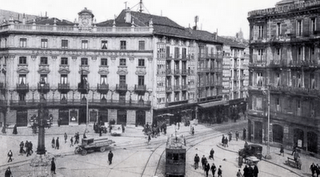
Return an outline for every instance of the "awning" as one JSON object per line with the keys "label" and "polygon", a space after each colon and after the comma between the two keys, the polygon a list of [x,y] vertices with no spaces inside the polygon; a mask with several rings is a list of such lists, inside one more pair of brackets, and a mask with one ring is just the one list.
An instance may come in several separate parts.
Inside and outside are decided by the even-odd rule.
{"label": "awning", "polygon": [[228,100],[220,100],[222,101],[217,101],[206,103],[200,104],[198,105],[202,108],[209,108],[217,106],[224,106],[229,105],[229,104]]}

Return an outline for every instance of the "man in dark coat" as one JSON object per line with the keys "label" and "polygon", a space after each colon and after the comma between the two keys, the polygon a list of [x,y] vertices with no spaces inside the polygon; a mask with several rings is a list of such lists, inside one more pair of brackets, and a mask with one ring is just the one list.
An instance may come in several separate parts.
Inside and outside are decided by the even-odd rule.
{"label": "man in dark coat", "polygon": [[108,158],[109,164],[110,166],[112,164],[113,154],[111,150],[110,151],[108,154]]}
{"label": "man in dark coat", "polygon": [[8,162],[12,162],[14,160],[12,158],[13,154],[11,150],[10,149],[7,155],[8,157]]}
{"label": "man in dark coat", "polygon": [[203,157],[201,159],[201,164],[203,169],[205,169],[205,165],[207,161],[206,157],[205,156],[204,154]]}
{"label": "man in dark coat", "polygon": [[194,163],[195,169],[197,169],[199,164],[200,158],[197,153],[194,158]]}
{"label": "man in dark coat", "polygon": [[253,177],[258,177],[259,170],[258,169],[257,165],[255,165],[253,171]]}
{"label": "man in dark coat", "polygon": [[213,159],[214,161],[214,152],[213,147],[210,151],[209,159]]}
{"label": "man in dark coat", "polygon": [[216,168],[215,164],[213,163],[211,167],[212,175],[215,176]]}
{"label": "man in dark coat", "polygon": [[222,169],[220,168],[222,168],[220,164],[218,171],[218,177],[222,177]]}
{"label": "man in dark coat", "polygon": [[9,166],[5,172],[5,177],[12,177],[12,173],[10,169],[10,168]]}
{"label": "man in dark coat", "polygon": [[210,166],[208,162],[206,162],[205,167],[204,169],[206,173],[206,177],[208,177],[209,172],[210,168]]}
{"label": "man in dark coat", "polygon": [[13,134],[18,134],[17,129],[17,125],[15,124],[13,128]]}
{"label": "man in dark coat", "polygon": [[243,176],[245,177],[249,177],[248,174],[249,169],[247,165],[246,164],[243,170]]}
{"label": "man in dark coat", "polygon": [[54,160],[54,158],[52,158],[51,165],[51,172],[52,174],[56,174],[55,169],[56,171],[56,166]]}
{"label": "man in dark coat", "polygon": [[244,127],[243,132],[243,140],[246,140],[246,129]]}
{"label": "man in dark coat", "polygon": [[59,149],[59,144],[60,146],[59,141],[59,137],[57,137],[56,140],[56,149]]}

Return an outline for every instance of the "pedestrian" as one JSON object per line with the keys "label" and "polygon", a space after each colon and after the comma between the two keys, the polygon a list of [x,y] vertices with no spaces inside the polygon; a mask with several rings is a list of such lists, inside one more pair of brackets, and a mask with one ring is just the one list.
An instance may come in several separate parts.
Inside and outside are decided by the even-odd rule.
{"label": "pedestrian", "polygon": [[259,171],[257,165],[255,165],[253,169],[253,177],[258,177],[258,176]]}
{"label": "pedestrian", "polygon": [[218,177],[222,177],[222,169],[220,168],[222,168],[220,164],[218,171]]}
{"label": "pedestrian", "polygon": [[313,162],[310,167],[311,173],[312,173],[312,177],[314,177],[314,176],[316,172],[316,166]]}
{"label": "pedestrian", "polygon": [[57,137],[56,140],[56,149],[59,149],[59,137]]}
{"label": "pedestrian", "polygon": [[18,134],[17,129],[17,125],[15,124],[13,128],[13,134]]}
{"label": "pedestrian", "polygon": [[239,137],[239,132],[237,130],[235,134],[236,134],[236,141],[238,141]]}
{"label": "pedestrian", "polygon": [[208,177],[210,168],[210,166],[208,162],[206,162],[205,166],[205,170],[204,168],[206,175],[206,177]]}
{"label": "pedestrian", "polygon": [[195,170],[198,168],[200,159],[197,153],[194,158],[194,164]]}
{"label": "pedestrian", "polygon": [[58,126],[59,128],[61,124],[61,118],[58,118],[57,122]]}
{"label": "pedestrian", "polygon": [[149,144],[151,139],[151,135],[149,133],[148,138],[148,144]]}
{"label": "pedestrian", "polygon": [[213,163],[211,167],[211,171],[213,176],[215,176],[216,168],[215,164]]}
{"label": "pedestrian", "polygon": [[294,161],[296,161],[297,162],[300,157],[298,152],[295,152],[294,155]]}
{"label": "pedestrian", "polygon": [[222,139],[221,142],[224,147],[225,145],[225,140],[224,135],[222,135]]}
{"label": "pedestrian", "polygon": [[71,137],[70,140],[70,147],[74,146],[73,145],[73,137]]}
{"label": "pedestrian", "polygon": [[103,131],[101,126],[100,125],[99,132],[99,136],[102,136],[102,131]]}
{"label": "pedestrian", "polygon": [[54,160],[54,158],[52,158],[51,163],[51,173],[53,177],[53,174],[56,174],[56,166]]}
{"label": "pedestrian", "polygon": [[23,155],[25,152],[24,147],[24,143],[22,140],[19,146],[20,146],[19,154],[20,153],[19,155]]}
{"label": "pedestrian", "polygon": [[239,169],[236,175],[238,177],[243,177],[243,175],[241,173],[240,169]]}
{"label": "pedestrian", "polygon": [[78,131],[75,135],[75,140],[74,144],[78,144],[79,142],[79,133]]}
{"label": "pedestrian", "polygon": [[228,147],[228,139],[229,138],[225,137],[225,147]]}
{"label": "pedestrian", "polygon": [[243,140],[246,140],[246,129],[244,127],[243,132]]}
{"label": "pedestrian", "polygon": [[30,146],[31,140],[30,142],[26,142],[25,147],[26,145],[26,155],[27,157],[32,155],[31,154]]}
{"label": "pedestrian", "polygon": [[5,172],[5,177],[13,177],[12,173],[9,166]]}
{"label": "pedestrian", "polygon": [[64,133],[65,144],[66,142],[67,144],[67,137],[68,139],[67,133]]}
{"label": "pedestrian", "polygon": [[246,177],[250,177],[248,176],[249,174],[249,169],[247,165],[246,164],[243,170],[243,176]]}
{"label": "pedestrian", "polygon": [[238,159],[238,164],[239,168],[242,168],[243,161],[243,157],[241,156],[239,156]]}
{"label": "pedestrian", "polygon": [[31,141],[29,143],[30,150],[29,148],[30,154],[30,156],[33,152],[33,145]]}
{"label": "pedestrian", "polygon": [[229,141],[233,140],[232,139],[232,132],[231,131],[228,133],[229,137]]}
{"label": "pedestrian", "polygon": [[8,163],[13,161],[12,156],[13,158],[13,154],[11,150],[10,149],[7,155],[8,157]]}
{"label": "pedestrian", "polygon": [[320,168],[318,164],[317,164],[315,169],[317,176],[318,177],[320,173]]}
{"label": "pedestrian", "polygon": [[248,174],[247,172],[248,177],[253,177],[254,170],[249,164],[248,169]]}
{"label": "pedestrian", "polygon": [[281,153],[284,157],[284,150],[283,145],[281,145],[280,150],[280,154],[278,155],[281,155]]}
{"label": "pedestrian", "polygon": [[213,159],[214,161],[214,152],[213,147],[210,151],[209,159]]}
{"label": "pedestrian", "polygon": [[205,156],[204,154],[203,157],[201,159],[201,164],[203,169],[205,169],[205,165],[207,161],[206,157]]}
{"label": "pedestrian", "polygon": [[111,150],[110,151],[108,154],[108,158],[109,164],[110,166],[112,164],[113,154]]}
{"label": "pedestrian", "polygon": [[53,136],[51,143],[52,144],[52,148],[55,148],[55,140]]}

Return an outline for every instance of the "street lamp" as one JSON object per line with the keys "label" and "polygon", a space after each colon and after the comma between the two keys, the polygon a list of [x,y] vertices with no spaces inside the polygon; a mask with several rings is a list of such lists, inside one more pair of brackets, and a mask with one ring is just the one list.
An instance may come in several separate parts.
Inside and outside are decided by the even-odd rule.
{"label": "street lamp", "polygon": [[44,107],[45,101],[43,93],[43,88],[45,84],[46,83],[42,80],[41,79],[40,84],[41,93],[39,107],[40,107],[38,115],[38,128],[39,126],[38,141],[37,154],[42,155],[46,153],[45,146],[45,129],[44,131],[45,124],[44,115],[45,117],[44,111]]}

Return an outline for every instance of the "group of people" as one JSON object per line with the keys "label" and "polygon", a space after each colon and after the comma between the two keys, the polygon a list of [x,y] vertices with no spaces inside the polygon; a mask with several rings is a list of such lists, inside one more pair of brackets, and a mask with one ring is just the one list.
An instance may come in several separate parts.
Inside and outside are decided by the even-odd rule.
{"label": "group of people", "polygon": [[314,177],[316,174],[316,177],[318,177],[320,174],[320,166],[317,164],[312,163],[310,167],[311,173],[312,173],[312,177]]}
{"label": "group of people", "polygon": [[20,155],[26,154],[27,158],[29,155],[30,157],[33,152],[33,145],[31,141],[26,141],[25,144],[22,140],[20,144],[19,147],[20,145],[19,155]]}
{"label": "group of people", "polygon": [[257,166],[258,165],[254,165],[254,167],[253,167],[250,165],[245,165],[244,170],[243,168],[243,173],[242,175],[240,168],[238,171],[236,175],[238,177],[258,177],[259,170]]}
{"label": "group of people", "polygon": [[227,136],[222,135],[222,139],[221,142],[224,147],[228,147],[228,141],[229,141],[227,137]]}
{"label": "group of people", "polygon": [[[201,159],[201,166],[205,173],[206,177],[210,176],[209,175],[209,174],[210,169],[214,177],[217,170],[218,177],[222,177],[222,169],[221,164],[218,169],[218,171],[216,166],[213,162],[211,166],[210,165],[204,154],[203,157]],[[194,158],[194,167],[196,171],[199,167],[200,158],[197,153]],[[214,151],[212,148],[210,151],[209,159],[215,160],[214,159]]]}
{"label": "group of people", "polygon": [[59,141],[59,137],[58,136],[55,140],[54,138],[54,136],[51,142],[52,148],[57,149],[59,149],[60,145]]}

